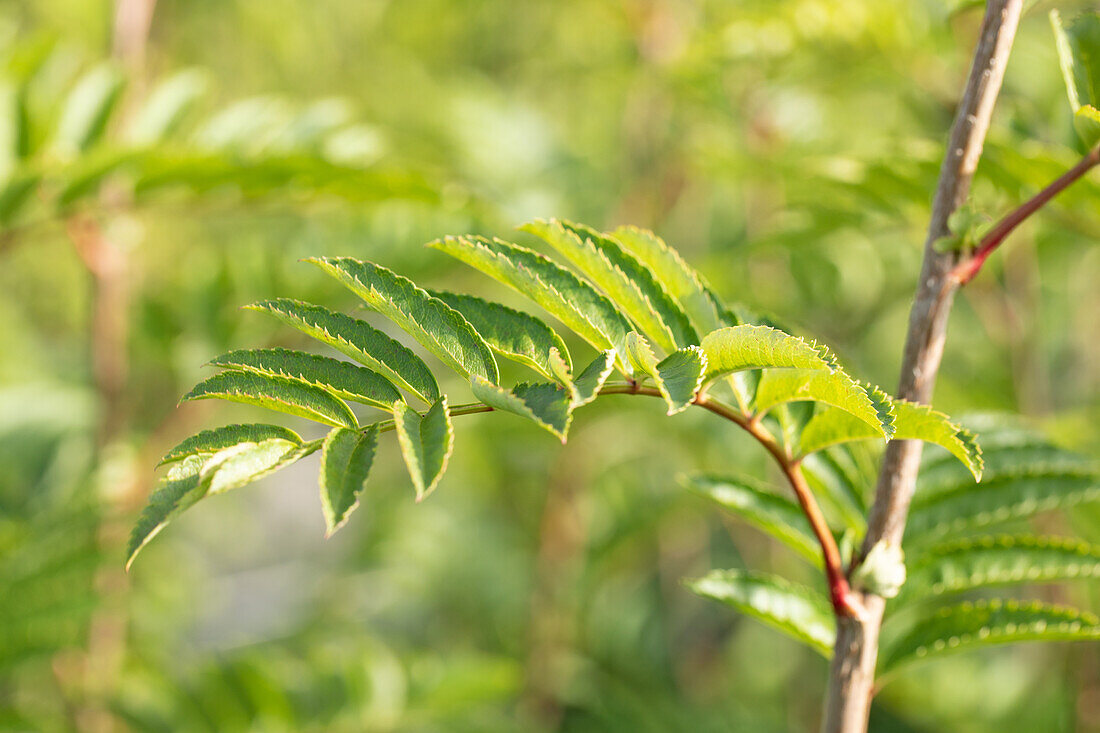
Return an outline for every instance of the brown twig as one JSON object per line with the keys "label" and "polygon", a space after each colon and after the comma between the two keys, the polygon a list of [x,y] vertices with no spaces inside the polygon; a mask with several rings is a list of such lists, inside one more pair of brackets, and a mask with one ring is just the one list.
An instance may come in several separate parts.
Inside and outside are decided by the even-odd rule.
{"label": "brown twig", "polygon": [[[897,396],[926,404],[930,399],[943,353],[948,318],[958,283],[952,273],[960,253],[936,251],[935,241],[949,234],[948,218],[965,201],[983,146],[1022,10],[1022,0],[989,0],[986,10],[965,91],[956,112],[934,199],[920,278],[911,312]],[[867,612],[864,619],[839,617],[822,729],[823,733],[863,733],[867,726],[874,681],[880,627],[885,606],[885,599],[869,594],[862,599]],[[920,441],[896,440],[887,445],[860,555],[864,556],[876,543],[900,544],[916,482],[922,448]]]}

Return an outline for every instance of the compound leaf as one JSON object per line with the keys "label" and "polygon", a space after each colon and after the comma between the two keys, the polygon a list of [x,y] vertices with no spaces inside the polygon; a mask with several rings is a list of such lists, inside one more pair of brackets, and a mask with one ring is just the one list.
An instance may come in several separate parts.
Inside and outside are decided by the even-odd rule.
{"label": "compound leaf", "polygon": [[363,431],[336,428],[325,437],[322,449],[320,476],[320,496],[327,529],[326,536],[330,536],[343,526],[359,504],[359,496],[365,486],[373,461],[378,441],[379,430],[375,425]]}
{"label": "compound leaf", "polygon": [[827,658],[831,656],[836,634],[835,622],[830,604],[823,594],[806,587],[794,584],[779,576],[744,570],[720,570],[688,583],[688,587],[699,595],[720,601],[806,644]]}
{"label": "compound leaf", "polygon": [[393,407],[395,426],[401,452],[416,491],[417,501],[421,501],[435,489],[443,474],[453,448],[454,432],[448,409],[446,396],[441,396],[423,416],[402,402],[395,402]]}
{"label": "compound leaf", "polygon": [[1100,640],[1100,617],[1073,609],[1035,602],[996,600],[968,602],[942,609],[920,622],[902,638],[890,646],[884,655],[881,672],[891,671],[909,662],[979,647],[1028,641]]}
{"label": "compound leaf", "polygon": [[383,267],[351,258],[331,258],[324,257],[306,259],[338,280],[360,297],[373,309],[381,313],[403,329],[429,351],[464,377],[476,375],[495,383],[500,379],[496,362],[489,347],[462,315],[409,280]]}
{"label": "compound leaf", "polygon": [[1100,499],[1100,475],[1089,469],[1062,468],[1046,469],[1040,466],[1017,473],[1004,473],[990,478],[978,485],[965,485],[943,490],[931,495],[919,494],[914,498],[906,533],[906,541],[915,544],[962,531],[1029,517],[1044,511],[1070,507],[1083,502]]}
{"label": "compound leaf", "polygon": [[1027,536],[986,536],[955,541],[920,550],[916,561],[910,563],[908,580],[902,590],[903,598],[910,601],[989,586],[1029,583],[1038,583],[1077,578],[1100,577],[1100,548],[1084,542],[1059,538]]}
{"label": "compound leaf", "polygon": [[228,371],[211,376],[198,384],[180,401],[217,398],[271,409],[337,427],[356,427],[358,423],[350,408],[341,400],[323,389],[290,379],[237,371]]}
{"label": "compound leaf", "polygon": [[273,299],[246,306],[248,309],[270,313],[285,323],[330,346],[370,368],[380,372],[427,403],[432,404],[440,395],[438,385],[431,371],[421,358],[402,344],[366,322],[323,307],[289,299]]}

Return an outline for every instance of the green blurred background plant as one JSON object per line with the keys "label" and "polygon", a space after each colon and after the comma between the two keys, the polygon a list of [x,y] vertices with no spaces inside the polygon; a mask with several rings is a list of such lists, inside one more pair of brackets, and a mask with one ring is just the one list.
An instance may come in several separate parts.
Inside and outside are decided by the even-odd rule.
{"label": "green blurred background plant", "polygon": [[[671,432],[645,405],[593,410],[579,419],[565,448],[530,426],[486,419],[468,431],[439,492],[417,506],[396,456],[377,462],[370,500],[339,536],[324,542],[312,465],[197,507],[152,545],[129,577],[121,571],[125,535],[151,486],[158,454],[226,408],[204,404],[172,409],[210,356],[241,344],[279,343],[286,331],[237,306],[277,294],[345,307],[352,301],[296,260],[318,253],[373,258],[434,286],[464,289],[477,277],[421,250],[420,244],[455,231],[499,233],[534,216],[560,215],[608,227],[627,222],[653,228],[682,251],[726,297],[775,313],[835,346],[856,375],[889,386],[895,378],[931,191],[981,11],[974,2],[892,1],[481,0],[157,1],[144,51],[120,47],[113,2],[2,2],[5,118],[25,121],[4,136],[0,247],[0,729],[113,731],[789,730],[814,727],[826,663],[781,636],[684,591],[679,579],[714,567],[771,566],[796,577],[807,572],[792,555],[739,524],[727,523],[675,480],[681,471],[766,471],[754,445],[693,415]],[[951,413],[1017,411],[1069,449],[1100,454],[1100,251],[1093,246],[1100,214],[1096,182],[1084,180],[1013,237],[987,275],[967,288],[956,312],[935,404]],[[1100,660],[1085,646],[1023,646],[986,651],[909,668],[884,690],[871,725],[875,731],[1100,729]],[[1025,16],[972,197],[976,211],[1001,212],[1071,165],[1080,154],[1045,11],[1037,2]],[[186,103],[154,145],[134,131],[163,80],[174,78]],[[1036,521],[1100,543],[1100,505],[1086,504]],[[109,116],[74,136],[78,90],[114,95]],[[1096,583],[1030,589],[1028,596],[1100,609]]]}

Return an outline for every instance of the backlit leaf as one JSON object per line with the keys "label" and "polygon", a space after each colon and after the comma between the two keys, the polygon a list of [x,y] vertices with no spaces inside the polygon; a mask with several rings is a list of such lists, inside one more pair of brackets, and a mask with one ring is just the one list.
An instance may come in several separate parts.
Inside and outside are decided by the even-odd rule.
{"label": "backlit leaf", "polygon": [[951,422],[947,416],[928,406],[896,399],[893,402],[895,413],[895,428],[894,439],[914,439],[938,445],[946,449],[967,467],[974,476],[975,481],[981,481],[983,466],[982,451],[973,433],[966,429]]}
{"label": "backlit leaf", "polygon": [[266,376],[249,372],[227,371],[212,376],[197,384],[181,401],[216,398],[263,407],[338,427],[356,427],[358,424],[354,415],[345,403],[325,390],[286,378]]}
{"label": "backlit leaf", "polygon": [[884,650],[882,672],[894,670],[906,663],[979,647],[1028,641],[1100,640],[1100,617],[1072,609],[1035,602],[1020,602],[1012,600],[989,600],[972,603],[968,602],[941,609],[917,624],[910,632]]}
{"label": "backlit leaf", "polygon": [[1029,517],[1044,511],[1069,508],[1082,502],[1100,499],[1100,476],[1089,470],[1063,469],[1046,470],[1037,467],[1018,474],[1005,473],[988,479],[977,485],[965,485],[927,495],[918,493],[914,498],[906,532],[906,541],[914,544],[962,531]]}
{"label": "backlit leaf", "polygon": [[888,438],[892,435],[894,418],[891,402],[887,396],[879,390],[866,388],[838,369],[832,372],[821,369],[770,369],[763,372],[756,391],[755,406],[757,411],[761,413],[776,405],[789,402],[810,401],[823,403],[845,411],[878,430],[880,436]]}
{"label": "backlit leaf", "polygon": [[817,565],[822,565],[821,550],[801,509],[796,503],[764,489],[751,480],[743,478],[705,476],[695,476],[687,479],[687,486],[712,500],[727,511],[787,545],[800,555]]}
{"label": "backlit leaf", "polygon": [[909,578],[901,594],[909,601],[988,586],[1028,583],[1043,583],[1058,580],[1100,577],[1100,548],[1080,541],[1048,537],[1020,536],[988,536],[954,541],[922,549],[909,565]]}
{"label": "backlit leaf", "polygon": [[726,324],[721,321],[716,305],[699,273],[686,263],[675,249],[671,248],[659,237],[650,231],[631,226],[623,226],[612,232],[612,236],[642,263],[650,269],[672,297],[677,300],[699,333],[708,333]]}
{"label": "backlit leaf", "polygon": [[427,291],[433,296],[438,298],[461,314],[495,352],[524,365],[551,379],[557,378],[554,367],[551,363],[551,350],[555,349],[567,368],[571,368],[569,353],[564,343],[555,331],[542,321],[526,313],[473,296],[445,292]]}
{"label": "backlit leaf", "polygon": [[206,430],[189,437],[167,452],[162,459],[159,465],[180,461],[190,456],[205,453],[214,453],[237,444],[247,442],[256,443],[270,439],[281,439],[301,445],[302,441],[299,435],[293,431],[281,426],[266,424],[234,424]]}
{"label": "backlit leaf", "polygon": [[708,383],[724,375],[749,369],[774,368],[818,369],[830,372],[834,370],[835,365],[823,348],[768,326],[743,325],[718,329],[704,336],[701,345],[707,360],[707,372],[704,382]]}
{"label": "backlit leaf", "polygon": [[636,332],[632,332],[627,335],[626,345],[628,358],[635,371],[636,378],[644,374],[653,381],[668,405],[668,415],[673,415],[683,411],[692,403],[700,387],[705,369],[705,357],[698,346],[691,346],[675,351],[659,363],[645,337]]}
{"label": "backlit leaf", "polygon": [[277,348],[271,349],[233,351],[211,360],[211,365],[301,381],[329,392],[341,398],[358,402],[389,411],[393,402],[401,399],[401,395],[389,381],[375,372],[355,364],[305,352]]}
{"label": "backlit leaf", "polygon": [[327,344],[368,367],[381,373],[429,404],[438,399],[440,393],[435,377],[422,359],[404,345],[363,321],[323,307],[289,299],[275,299],[255,303],[245,308],[270,313],[289,325]]}
{"label": "backlit leaf", "polygon": [[[483,272],[531,299],[598,350],[616,349],[619,355],[624,353],[625,336],[632,328],[613,303],[575,275],[544,256],[525,248],[499,240],[490,240],[480,237],[447,237],[429,244]],[[620,355],[619,366],[629,376],[630,370]]]}
{"label": "backlit leaf", "polygon": [[806,644],[827,658],[831,656],[836,634],[834,616],[828,600],[822,593],[792,583],[778,576],[744,570],[720,570],[688,583],[688,587],[697,594],[720,601]]}
{"label": "backlit leaf", "polygon": [[474,376],[470,381],[475,398],[496,409],[509,412],[528,418],[557,437],[564,443],[572,417],[573,402],[571,392],[557,383],[531,384],[519,384],[510,391]]}
{"label": "backlit leaf", "polygon": [[65,102],[59,118],[54,144],[57,151],[64,155],[72,155],[84,151],[100,139],[121,92],[124,78],[110,63],[103,63],[87,71],[77,82]]}
{"label": "backlit leaf", "polygon": [[698,336],[685,313],[657,280],[653,272],[629,253],[614,239],[582,225],[552,219],[532,221],[520,228],[534,234],[552,246],[598,286],[630,318],[665,351],[672,351],[679,347],[698,343]]}
{"label": "backlit leaf", "polygon": [[205,490],[205,494],[217,494],[241,487],[288,465],[287,459],[297,460],[303,447],[298,443],[276,438],[255,442],[242,443],[220,450],[208,459],[200,473],[200,481]]}
{"label": "backlit leaf", "polygon": [[371,307],[401,327],[429,351],[465,377],[477,375],[496,384],[499,378],[496,362],[487,344],[459,313],[406,278],[378,265],[349,258],[309,258],[308,261],[318,266],[341,282],[361,298]]}
{"label": "backlit leaf", "polygon": [[453,426],[447,406],[447,399],[443,395],[423,416],[402,402],[395,402],[393,408],[396,432],[401,451],[416,491],[417,501],[421,501],[435,489],[444,472],[453,448],[454,437]]}
{"label": "backlit leaf", "polygon": [[378,429],[372,426],[363,431],[336,428],[325,438],[322,450],[320,474],[320,496],[327,529],[326,536],[330,536],[342,527],[359,503],[359,496],[365,486],[373,461],[378,439]]}
{"label": "backlit leaf", "polygon": [[574,408],[587,404],[595,399],[613,370],[616,359],[616,352],[612,349],[599,354],[585,369],[572,380],[573,402]]}

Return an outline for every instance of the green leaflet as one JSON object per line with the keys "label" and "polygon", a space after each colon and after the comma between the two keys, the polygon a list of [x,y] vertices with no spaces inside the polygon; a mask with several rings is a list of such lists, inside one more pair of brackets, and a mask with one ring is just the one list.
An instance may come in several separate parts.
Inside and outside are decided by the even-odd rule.
{"label": "green leaflet", "polygon": [[571,381],[571,390],[573,394],[573,408],[587,404],[595,399],[613,370],[616,359],[616,352],[612,349],[599,354],[576,378]]}
{"label": "green leaflet", "polygon": [[612,236],[642,263],[648,267],[673,298],[677,300],[699,333],[708,333],[724,325],[720,318],[718,310],[707,286],[697,271],[685,262],[676,250],[670,247],[659,237],[652,232],[632,226],[623,226],[612,232]]}
{"label": "green leaflet", "polygon": [[930,496],[919,494],[914,499],[906,531],[906,541],[915,544],[960,531],[1028,517],[1044,511],[1067,508],[1086,501],[1100,499],[1100,476],[1089,470],[1059,469],[1048,471],[1041,467],[1018,474],[1006,473],[987,480],[977,486],[965,485],[942,491]]}
{"label": "green leaflet", "polygon": [[206,452],[192,454],[175,463],[153,493],[131,533],[128,545],[126,569],[130,568],[140,550],[174,517],[210,493],[222,492],[245,484],[293,463],[317,450],[321,444],[321,440],[303,444],[280,438],[271,438],[229,446],[212,453]]}
{"label": "green leaflet", "polygon": [[898,399],[892,400],[896,416],[894,439],[915,439],[939,445],[947,450],[966,466],[974,476],[975,481],[981,481],[983,466],[982,451],[973,434],[968,430],[952,423],[947,416],[927,406]]}
{"label": "green leaflet", "polygon": [[744,570],[720,570],[688,583],[688,587],[699,595],[720,601],[806,644],[827,658],[831,657],[836,634],[834,616],[828,600],[823,594],[774,575]]}
{"label": "green leaflet", "polygon": [[684,411],[692,403],[701,385],[706,365],[706,359],[699,347],[691,346],[675,351],[659,363],[644,336],[632,331],[627,336],[626,346],[628,358],[635,371],[651,378],[668,405],[668,416]]}
{"label": "green leaflet", "polygon": [[161,142],[169,135],[174,132],[208,87],[208,79],[204,73],[196,69],[188,69],[176,73],[158,82],[137,112],[126,131],[126,140],[137,145],[151,145]]}
{"label": "green leaflet", "polygon": [[894,432],[893,425],[894,417],[890,399],[880,390],[867,388],[854,380],[840,369],[830,372],[820,369],[778,369],[764,371],[757,388],[755,406],[758,413],[763,413],[775,405],[789,402],[812,401],[827,404],[851,414],[876,429],[881,437],[889,438]]}
{"label": "green leaflet", "polygon": [[337,427],[356,427],[358,424],[354,415],[345,403],[325,390],[285,378],[267,376],[248,372],[228,371],[211,376],[198,384],[180,401],[216,398],[267,408]]}
{"label": "green leaflet", "polygon": [[211,454],[240,443],[249,442],[257,443],[269,439],[280,439],[301,445],[302,441],[299,435],[293,431],[281,426],[266,424],[236,424],[205,430],[187,438],[166,453],[158,466],[179,461],[193,455],[207,453]]}
{"label": "green leaflet", "polygon": [[491,349],[501,355],[531,368],[540,374],[552,379],[558,378],[551,360],[551,351],[555,349],[567,368],[571,368],[571,361],[568,350],[558,334],[548,325],[531,315],[475,296],[428,290],[431,295],[441,300],[462,315],[486,342]]}
{"label": "green leaflet", "polygon": [[1028,641],[1100,640],[1100,619],[1093,615],[1072,609],[1035,602],[990,600],[973,603],[968,602],[942,609],[920,622],[906,635],[888,648],[883,657],[882,672],[891,671],[907,663],[976,647]]}
{"label": "green leaflet", "polygon": [[[967,417],[967,427],[981,434],[983,469],[983,480],[988,481],[1003,475],[1018,475],[1043,471],[1056,473],[1066,471],[1081,473],[1091,471],[1100,477],[1100,465],[1086,457],[1053,445],[1039,432],[1006,415],[974,415]],[[927,452],[923,455],[917,493],[925,497],[971,484],[972,477],[951,454],[941,452]]]}
{"label": "green leaflet", "polygon": [[841,443],[883,437],[881,431],[851,413],[836,407],[828,407],[811,418],[801,433],[799,441],[801,455],[809,455]]}
{"label": "green leaflet", "polygon": [[981,587],[1022,583],[1040,583],[1067,579],[1100,577],[1100,548],[1083,542],[1058,538],[1026,536],[988,536],[951,542],[923,549],[909,568],[909,579],[902,591],[903,598],[910,602],[949,593],[963,592]]}
{"label": "green leaflet", "polygon": [[707,372],[703,383],[709,383],[724,375],[745,370],[775,367],[825,370],[831,372],[835,369],[835,364],[823,348],[768,326],[743,325],[718,329],[703,337],[701,347],[707,359]]}
{"label": "green leaflet", "polygon": [[111,64],[105,62],[87,71],[76,84],[65,101],[58,123],[54,143],[56,151],[67,156],[83,152],[100,139],[105,129],[111,113],[120,95],[123,84],[123,77]]}
{"label": "green leaflet", "polygon": [[743,478],[700,476],[693,476],[684,481],[687,487],[714,501],[721,507],[762,531],[781,541],[803,557],[818,566],[822,564],[821,550],[803,513],[795,503],[762,488],[753,481]]}
{"label": "green leaflet", "polygon": [[434,490],[442,476],[453,448],[454,436],[453,426],[448,409],[446,396],[442,396],[423,416],[402,402],[394,402],[394,421],[400,449],[416,491],[417,501],[421,501]]}
{"label": "green leaflet", "polygon": [[499,380],[497,364],[488,346],[462,315],[409,280],[381,266],[349,258],[310,258],[306,260],[318,266],[338,280],[364,300],[371,308],[383,314],[407,332],[430,352],[465,377],[475,374],[495,383]]}
{"label": "green leaflet", "polygon": [[198,467],[189,475],[163,479],[150,497],[131,533],[128,544],[126,570],[130,568],[140,550],[174,517],[197,502],[205,493],[205,489],[200,485]]}
{"label": "green leaflet", "polygon": [[[923,405],[887,398],[883,396],[893,408],[893,439],[915,439],[941,446],[971,472],[975,480],[981,480],[984,464],[982,449],[971,432],[950,422],[947,416]],[[840,409],[830,408],[815,415],[801,432],[800,445],[802,454],[807,455],[840,443],[882,437],[867,423]],[[922,485],[926,478],[922,472]],[[876,395],[882,393],[875,390]]]}
{"label": "green leaflet", "polygon": [[1050,10],[1050,19],[1056,42],[1059,60],[1071,107],[1075,113],[1074,124],[1083,142],[1089,147],[1095,146],[1100,139],[1100,100],[1096,97],[1100,86],[1100,17],[1095,13],[1083,13],[1064,26],[1057,10]]}
{"label": "green leaflet", "polygon": [[389,377],[411,393],[429,404],[438,399],[440,392],[434,376],[422,359],[405,346],[366,322],[323,307],[289,299],[275,299],[256,303],[245,307],[252,310],[269,312],[285,323],[330,346],[361,363]]}
{"label": "green leaflet", "polygon": [[326,538],[331,536],[344,525],[359,503],[359,496],[364,487],[372,465],[378,441],[379,430],[375,425],[363,431],[336,428],[327,435],[323,442],[320,472],[320,496],[327,529]]}
{"label": "green leaflet", "polygon": [[[276,438],[261,441],[257,443],[243,443],[223,449],[210,457],[200,472],[200,482],[204,489],[204,495],[221,493],[244,486],[289,464],[285,459],[292,458],[289,462],[293,462],[300,458],[303,445]],[[312,447],[311,452],[317,448]]]}
{"label": "green leaflet", "polygon": [[688,346],[671,353],[656,366],[662,385],[661,391],[669,405],[668,416],[684,411],[693,402],[701,387],[706,368],[706,358],[701,348],[697,346]]}
{"label": "green leaflet", "polygon": [[475,376],[470,380],[474,395],[478,400],[495,409],[513,413],[528,418],[557,437],[565,443],[572,418],[573,397],[570,391],[556,383],[532,384],[519,384],[510,391]]}
{"label": "green leaflet", "polygon": [[628,376],[631,372],[622,357],[626,334],[632,328],[613,303],[575,275],[542,255],[514,244],[477,237],[447,237],[428,244],[485,273],[529,298],[598,350],[617,349],[620,367]]}
{"label": "green leaflet", "polygon": [[403,399],[396,388],[382,376],[366,368],[332,358],[299,351],[275,348],[256,350],[236,350],[220,356],[211,361],[211,365],[300,381],[329,392],[340,398],[358,402],[389,411],[393,402]]}
{"label": "green leaflet", "polygon": [[666,351],[698,343],[698,337],[687,316],[656,278],[653,272],[630,254],[614,239],[582,225],[552,219],[532,221],[520,228],[541,238],[553,247],[598,286],[656,343]]}
{"label": "green leaflet", "polygon": [[6,224],[16,220],[23,211],[23,206],[30,201],[42,179],[41,174],[27,171],[18,171],[0,187],[0,224]]}

